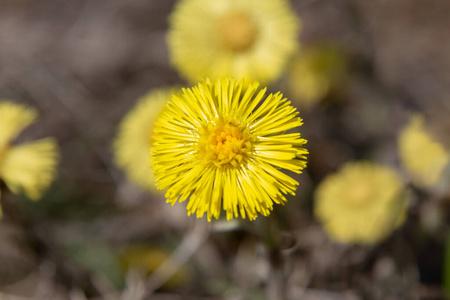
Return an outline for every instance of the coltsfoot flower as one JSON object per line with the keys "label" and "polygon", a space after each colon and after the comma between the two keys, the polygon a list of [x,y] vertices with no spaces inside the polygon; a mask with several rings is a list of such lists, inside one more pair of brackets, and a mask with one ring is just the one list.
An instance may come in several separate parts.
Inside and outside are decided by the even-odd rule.
{"label": "coltsfoot flower", "polygon": [[222,207],[228,220],[240,216],[254,220],[258,214],[269,215],[274,203],[283,204],[287,201],[284,194],[294,195],[298,182],[281,171],[282,168],[299,174],[305,166],[307,150],[302,147],[307,142],[300,137],[300,133],[285,133],[303,124],[295,108],[279,93],[266,95],[266,89],[259,90],[259,84],[255,82],[247,84],[227,77],[211,83],[208,79],[191,88],[184,89],[182,94],[171,99],[155,122],[153,134],[153,163],[157,187],[161,189],[167,188],[167,202],[172,204],[190,199],[187,207],[188,215],[196,213],[197,217],[202,217],[206,212],[209,222],[212,217],[219,219]]}
{"label": "coltsfoot flower", "polygon": [[331,93],[338,93],[344,89],[347,73],[346,58],[343,52],[336,47],[330,46],[313,46],[315,47],[302,48],[293,59],[288,72],[288,81],[290,94],[295,98],[294,102],[298,101],[303,107],[310,107],[314,105]]}
{"label": "coltsfoot flower", "polygon": [[147,161],[149,154],[149,146],[151,146],[151,135],[155,119],[171,97],[176,88],[165,88],[152,91],[139,100],[135,107],[126,114],[119,126],[118,133],[114,142],[114,158],[115,164],[125,172],[129,180],[150,191],[155,191],[156,189],[153,172],[149,165],[143,162]]}
{"label": "coltsfoot flower", "polygon": [[325,178],[318,187],[315,194],[315,205],[314,212],[330,236],[338,241],[345,243],[372,244],[382,241],[404,222],[408,203],[408,193],[404,190],[404,186],[400,177],[394,170],[389,167],[369,162],[350,162],[343,166],[341,170]]}
{"label": "coltsfoot flower", "polygon": [[414,184],[421,187],[434,187],[442,177],[444,170],[450,161],[450,157],[442,145],[433,138],[430,133],[426,130],[423,117],[419,115],[413,115],[406,127],[402,130],[399,136],[398,142],[400,158],[403,165],[410,175]]}
{"label": "coltsfoot flower", "polygon": [[287,0],[181,0],[177,5],[170,19],[170,29],[168,35],[168,39],[171,61],[185,77],[193,82],[197,82],[206,77],[215,80],[223,76],[231,76],[237,78],[246,78],[266,83],[276,79],[284,69],[286,64],[297,47],[297,39],[299,28],[299,22]]}
{"label": "coltsfoot flower", "polygon": [[46,188],[50,185],[54,178],[59,157],[56,141],[51,138],[47,138],[14,146],[12,142],[20,133],[24,129],[31,124],[37,119],[37,111],[26,106],[2,100],[0,103],[0,178],[14,194],[24,193],[28,197],[34,200],[39,199]]}

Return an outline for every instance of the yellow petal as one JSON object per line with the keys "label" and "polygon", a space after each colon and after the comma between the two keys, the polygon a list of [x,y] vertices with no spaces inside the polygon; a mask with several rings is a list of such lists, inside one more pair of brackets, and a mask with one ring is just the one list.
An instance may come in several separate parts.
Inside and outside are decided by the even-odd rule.
{"label": "yellow petal", "polygon": [[21,104],[18,104],[6,101],[1,101],[0,104],[0,153],[2,148],[6,147],[24,128],[28,126],[36,120],[37,116],[37,111],[26,106]]}

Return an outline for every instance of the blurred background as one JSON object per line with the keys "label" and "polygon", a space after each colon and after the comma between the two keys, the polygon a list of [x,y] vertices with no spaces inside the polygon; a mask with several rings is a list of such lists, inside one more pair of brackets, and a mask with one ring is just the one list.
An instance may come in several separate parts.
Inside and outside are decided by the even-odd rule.
{"label": "blurred background", "polygon": [[[3,218],[0,222],[0,299],[84,300],[91,299],[276,299],[281,288],[288,299],[352,299],[445,299],[445,291],[450,292],[450,248],[448,242],[450,195],[446,181],[435,189],[422,189],[411,184],[412,196],[406,223],[386,240],[371,246],[345,245],[332,240],[313,216],[314,190],[321,180],[350,160],[368,159],[390,165],[404,175],[399,163],[397,137],[413,111],[425,116],[430,133],[443,145],[450,146],[450,2],[446,0],[425,1],[417,0],[292,0],[292,6],[303,24],[299,38],[301,52],[280,79],[268,87],[270,91],[281,91],[297,106],[305,122],[300,131],[308,141],[308,167],[301,176],[298,193],[284,206],[276,206],[271,216],[253,221],[213,222],[186,216],[185,204],[165,205],[164,195],[147,192],[130,182],[112,162],[112,145],[121,119],[148,90],[168,86],[189,86],[169,63],[166,39],[168,19],[176,0],[78,0],[66,1],[0,0],[0,98],[35,106],[40,112],[39,121],[20,135],[18,142],[49,136],[57,137],[62,156],[57,180],[38,203],[12,194],[2,185]],[[319,69],[319,84],[304,73],[311,60]],[[297,85],[303,77],[311,82]]]}

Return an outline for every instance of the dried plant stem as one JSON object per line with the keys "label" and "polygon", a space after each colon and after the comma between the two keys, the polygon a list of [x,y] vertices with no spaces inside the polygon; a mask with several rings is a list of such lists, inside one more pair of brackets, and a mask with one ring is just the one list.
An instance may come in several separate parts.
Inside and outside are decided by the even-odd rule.
{"label": "dried plant stem", "polygon": [[269,256],[270,268],[271,266],[267,287],[267,295],[270,300],[286,300],[286,276],[284,270],[284,259],[278,248],[274,249],[270,250]]}
{"label": "dried plant stem", "polygon": [[164,261],[161,265],[149,278],[147,282],[147,290],[144,298],[149,296],[166,282],[181,268],[206,240],[209,234],[210,228],[209,224],[207,224],[199,220],[195,224],[193,230],[186,234],[183,240],[177,249],[172,254],[169,258]]}
{"label": "dried plant stem", "polygon": [[266,292],[269,300],[286,300],[286,280],[287,280],[284,268],[285,262],[283,255],[281,252],[280,243],[281,238],[277,220],[275,215],[266,218],[262,218],[260,225],[257,229],[260,233],[262,239],[267,250],[268,260],[270,267],[270,271],[268,279]]}

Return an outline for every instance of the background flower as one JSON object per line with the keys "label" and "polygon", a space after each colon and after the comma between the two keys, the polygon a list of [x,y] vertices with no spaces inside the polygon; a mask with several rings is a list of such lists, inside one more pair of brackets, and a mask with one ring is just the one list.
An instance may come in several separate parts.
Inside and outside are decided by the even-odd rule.
{"label": "background flower", "polygon": [[288,88],[293,101],[297,103],[302,107],[308,108],[316,104],[330,94],[334,93],[339,94],[344,91],[347,84],[348,77],[347,70],[348,67],[345,55],[338,47],[330,45],[316,45],[318,46],[303,47],[297,52],[288,69],[288,74],[287,78]]}
{"label": "background flower", "polygon": [[156,120],[153,135],[153,163],[158,188],[167,188],[167,201],[173,205],[177,200],[181,202],[189,198],[187,209],[189,215],[196,212],[198,217],[202,217],[206,211],[209,221],[212,217],[219,218],[222,206],[229,220],[240,215],[244,218],[255,219],[258,213],[267,216],[273,208],[273,203],[282,204],[286,202],[285,193],[294,195],[298,182],[279,170],[284,169],[298,173],[306,166],[306,149],[302,148],[306,141],[300,138],[300,133],[284,133],[303,124],[297,111],[280,93],[265,95],[266,89],[259,90],[257,82],[249,84],[225,77],[212,83],[207,80],[190,89],[185,89],[180,97],[174,96]]}
{"label": "background flower", "polygon": [[[145,277],[149,276],[161,267],[162,262],[168,264],[167,268],[176,268],[177,262],[170,257],[172,251],[156,245],[139,244],[130,246],[121,251],[120,258],[119,260],[122,268],[127,271],[136,271]],[[176,273],[169,277],[169,280],[164,285],[169,288],[174,288],[182,286],[191,280],[192,280],[190,272],[189,266],[181,266]]]}
{"label": "background flower", "polygon": [[13,145],[12,142],[20,133],[25,128],[35,121],[37,117],[37,111],[26,106],[7,101],[0,101],[0,180],[4,181],[10,190],[14,193],[23,193],[31,199],[36,200],[40,198],[45,190],[52,182],[56,172],[56,165],[59,159],[59,156],[55,140],[51,138],[42,139],[37,141],[24,143],[20,145]]}
{"label": "background flower", "polygon": [[266,83],[275,79],[280,75],[297,46],[297,38],[299,26],[299,22],[288,2],[284,0],[183,0],[178,3],[170,19],[170,29],[168,35],[169,49],[172,62],[184,76],[193,82],[197,82],[206,76],[214,80],[220,77],[228,75],[236,78],[246,78]]}
{"label": "background flower", "polygon": [[403,188],[402,180],[394,170],[388,167],[368,162],[350,162],[345,165],[336,173],[325,178],[318,187],[315,194],[315,214],[331,237],[343,243],[352,243],[371,244],[381,241],[404,222],[406,213],[407,203],[406,193]]}
{"label": "background flower", "polygon": [[150,166],[147,163],[151,146],[151,133],[153,129],[153,123],[160,112],[175,91],[174,87],[154,90],[150,92],[139,100],[135,106],[126,114],[119,126],[117,135],[114,142],[114,158],[116,165],[120,167],[131,181],[142,187],[152,191],[156,190],[153,173]]}
{"label": "background flower", "polygon": [[419,115],[413,115],[410,119],[407,125],[401,130],[398,140],[399,153],[402,164],[411,176],[413,183],[421,187],[433,187],[442,179],[443,173],[450,160],[449,155],[443,146],[426,130],[424,117]]}

